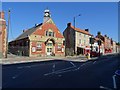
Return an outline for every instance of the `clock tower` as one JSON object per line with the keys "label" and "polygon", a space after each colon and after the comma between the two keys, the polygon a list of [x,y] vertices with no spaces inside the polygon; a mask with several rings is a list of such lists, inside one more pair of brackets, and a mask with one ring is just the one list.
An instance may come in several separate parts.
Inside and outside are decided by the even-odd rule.
{"label": "clock tower", "polygon": [[45,22],[51,17],[49,9],[48,8],[44,11],[44,15],[43,24]]}

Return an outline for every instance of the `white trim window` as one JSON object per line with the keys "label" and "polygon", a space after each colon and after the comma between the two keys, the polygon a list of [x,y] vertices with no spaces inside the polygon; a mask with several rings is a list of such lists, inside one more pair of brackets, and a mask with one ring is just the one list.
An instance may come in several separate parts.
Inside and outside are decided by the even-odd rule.
{"label": "white trim window", "polygon": [[36,47],[37,52],[38,51],[41,51],[42,50],[42,46],[39,42]]}
{"label": "white trim window", "polygon": [[81,44],[81,39],[79,39],[79,44]]}
{"label": "white trim window", "polygon": [[57,51],[61,51],[62,49],[61,45],[63,44],[58,44],[57,49]]}
{"label": "white trim window", "polygon": [[52,31],[46,31],[46,36],[54,37],[54,32]]}

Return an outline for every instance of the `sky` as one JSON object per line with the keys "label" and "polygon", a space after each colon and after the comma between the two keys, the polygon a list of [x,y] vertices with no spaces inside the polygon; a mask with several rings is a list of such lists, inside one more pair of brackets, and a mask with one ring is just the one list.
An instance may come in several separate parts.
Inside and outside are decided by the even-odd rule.
{"label": "sky", "polygon": [[67,23],[71,22],[73,26],[73,17],[78,15],[81,14],[81,16],[77,17],[76,18],[76,27],[84,30],[85,29],[89,29],[89,32],[95,36],[96,36],[98,31],[99,31],[103,34],[102,35],[108,34],[106,35],[108,36],[113,39],[113,40],[118,42],[118,3],[116,2],[73,2],[75,3],[71,2],[3,2],[2,5],[2,10],[6,11],[5,12],[5,18],[7,22],[8,20],[8,9],[12,10],[11,11],[10,22],[9,41],[13,40],[14,39],[20,35],[22,33],[23,29],[28,29],[34,26],[35,24],[42,23],[43,21],[44,10],[48,7],[51,13],[51,17],[62,34],[63,32],[67,26]]}

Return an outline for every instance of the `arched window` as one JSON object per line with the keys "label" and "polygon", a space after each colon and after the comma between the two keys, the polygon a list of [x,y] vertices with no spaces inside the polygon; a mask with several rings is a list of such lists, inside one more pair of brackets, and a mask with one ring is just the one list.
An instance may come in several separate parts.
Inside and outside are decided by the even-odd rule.
{"label": "arched window", "polygon": [[48,31],[46,31],[46,36],[48,36]]}

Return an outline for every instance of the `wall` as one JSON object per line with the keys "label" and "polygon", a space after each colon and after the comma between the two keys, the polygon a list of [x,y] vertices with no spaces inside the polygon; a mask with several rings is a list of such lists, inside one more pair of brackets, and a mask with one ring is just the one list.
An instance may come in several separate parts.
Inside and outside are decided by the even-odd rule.
{"label": "wall", "polygon": [[6,22],[4,18],[4,12],[0,12],[0,58],[5,57],[6,57],[6,49],[7,51],[6,45],[6,41],[7,33]]}
{"label": "wall", "polygon": [[68,56],[74,55],[75,49],[75,31],[68,26],[65,30],[63,34],[65,38],[65,55]]}

